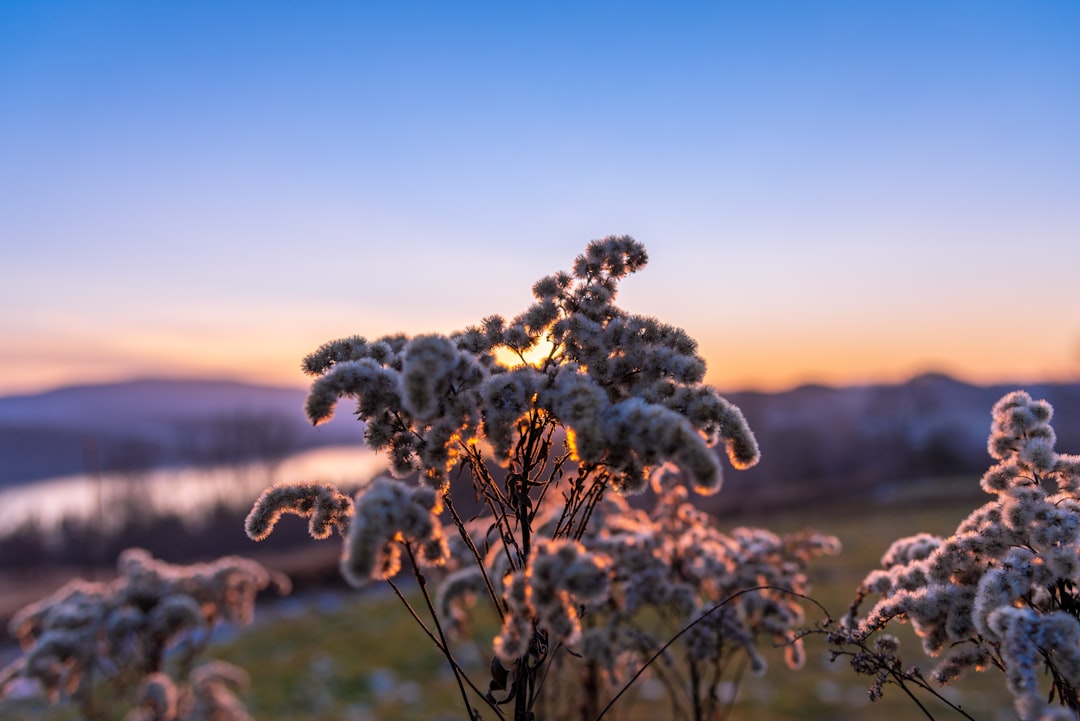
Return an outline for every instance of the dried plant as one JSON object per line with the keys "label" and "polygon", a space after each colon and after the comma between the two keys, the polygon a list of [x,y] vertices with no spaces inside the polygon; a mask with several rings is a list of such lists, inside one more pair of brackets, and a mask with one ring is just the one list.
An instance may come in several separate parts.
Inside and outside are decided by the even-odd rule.
{"label": "dried plant", "polygon": [[[947,539],[922,533],[896,541],[882,559],[882,568],[869,574],[861,585],[842,629],[831,635],[839,653],[849,655],[857,671],[876,677],[871,696],[880,696],[884,684],[893,683],[908,691],[917,686],[937,693],[931,685],[949,684],[971,671],[1000,670],[1022,721],[1075,719],[1080,712],[1080,460],[1080,456],[1056,453],[1051,404],[1018,390],[1005,396],[994,407],[988,450],[997,462],[982,478],[981,487],[995,498],[971,513]],[[927,679],[916,669],[905,669],[900,659],[898,641],[883,631],[893,622],[910,623],[921,639],[924,652],[939,660]],[[864,598],[875,595],[880,598],[870,610],[859,615]]]}
{"label": "dried plant", "polygon": [[128,549],[118,560],[119,577],[109,582],[72,581],[49,596],[21,610],[11,620],[9,629],[23,647],[23,655],[0,673],[0,687],[6,696],[40,697],[52,703],[72,702],[87,721],[121,718],[127,721],[193,721],[212,718],[221,721],[249,721],[249,716],[232,691],[247,684],[245,672],[218,660],[198,665],[213,628],[221,623],[246,624],[252,619],[256,594],[271,585],[287,591],[288,580],[247,559],[227,556],[212,563],[178,566],[154,559],[143,549]]}
{"label": "dried plant", "polygon": [[[672,717],[699,720],[725,718],[733,700],[720,693],[721,686],[736,687],[746,669],[763,674],[766,660],[759,652],[761,644],[784,647],[787,664],[796,669],[805,661],[800,630],[806,618],[799,602],[811,590],[806,568],[814,557],[839,552],[838,539],[809,531],[781,537],[765,529],[740,527],[724,534],[713,519],[687,502],[687,491],[674,467],[661,467],[651,479],[658,500],[650,512],[632,508],[623,496],[609,495],[598,504],[588,530],[577,542],[557,541],[538,548],[527,572],[505,576],[503,593],[513,607],[493,645],[499,663],[510,664],[526,650],[533,624],[543,629],[554,667],[546,672],[558,679],[558,692],[541,699],[542,718],[601,718],[630,685],[646,672],[661,682],[672,708]],[[446,626],[459,634],[467,621],[469,608],[483,591],[482,576],[463,548],[455,544],[454,570],[440,586],[436,607]],[[489,575],[497,577],[504,551],[498,538],[487,539]],[[558,514],[542,514],[538,528],[541,537],[551,530]]]}
{"label": "dried plant", "polygon": [[[331,487],[310,483],[271,487],[256,503],[246,524],[250,536],[263,539],[283,512],[307,516],[316,538],[336,530],[345,537],[341,571],[353,584],[392,579],[404,567],[417,578],[429,614],[427,622],[409,605],[408,610],[450,662],[470,718],[479,718],[482,705],[502,719],[507,705],[515,721],[534,719],[545,676],[564,650],[595,655],[588,661],[599,669],[603,628],[623,625],[641,604],[671,605],[685,622],[688,648],[709,645],[698,634],[724,639],[725,648],[752,649],[750,638],[761,630],[789,640],[790,627],[801,618],[789,602],[764,589],[747,593],[721,613],[706,613],[706,607],[738,585],[803,584],[799,559],[821,540],[796,541],[749,530],[722,537],[699,525],[699,516],[669,495],[663,511],[677,514],[668,520],[631,513],[620,496],[644,491],[653,472],[670,463],[699,494],[718,491],[723,473],[713,447],[721,444],[734,468],[755,465],[759,448],[741,412],[703,382],[706,366],[686,332],[652,318],[627,313],[614,305],[619,281],[647,263],[644,247],[625,235],[591,242],[568,272],[545,277],[533,285],[534,304],[510,322],[496,315],[452,335],[390,336],[371,341],[358,336],[328,343],[304,360],[304,370],[315,377],[306,411],[316,424],[329,418],[340,398],[353,398],[370,447],[388,454],[395,477],[419,477],[418,483],[380,478],[350,500]],[[499,619],[489,682],[476,684],[457,663],[448,637],[465,621],[462,599],[480,598]],[[672,584],[683,584],[680,599],[643,598],[630,563],[644,563],[656,573],[664,563]],[[780,564],[762,577],[741,564],[751,557],[756,568]],[[438,599],[429,592],[427,573],[441,578]],[[462,518],[466,502],[482,508],[476,519]],[[721,576],[706,579],[708,565],[728,568]],[[698,541],[717,544],[705,552],[691,547]],[[609,651],[625,641],[608,641]]]}

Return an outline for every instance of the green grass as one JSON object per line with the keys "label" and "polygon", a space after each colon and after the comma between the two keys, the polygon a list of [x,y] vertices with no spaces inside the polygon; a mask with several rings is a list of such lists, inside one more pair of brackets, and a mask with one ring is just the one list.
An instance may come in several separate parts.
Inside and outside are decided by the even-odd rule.
{"label": "green grass", "polygon": [[[467,718],[456,686],[445,661],[384,583],[365,591],[286,600],[260,609],[256,623],[211,648],[211,656],[235,663],[250,672],[253,685],[242,697],[258,721],[308,720],[313,721],[447,721]],[[809,527],[837,535],[845,546],[842,555],[817,560],[809,570],[816,583],[812,596],[836,617],[846,611],[854,589],[894,539],[922,531],[948,535],[971,510],[986,500],[969,479],[962,484],[943,482],[908,486],[886,503],[814,509],[802,514],[790,513],[725,521],[722,526],[760,525],[782,533]],[[856,676],[842,660],[830,665],[823,637],[815,635],[806,638],[807,664],[796,673],[784,666],[781,649],[765,649],[769,667],[763,678],[746,677],[740,685],[731,718],[746,721],[803,721],[809,719],[895,721],[926,718],[896,687],[887,687],[885,698],[871,705],[866,696],[867,679]],[[1015,718],[1000,674],[994,671],[962,678],[948,694],[978,721]],[[495,621],[490,618],[469,643],[455,647],[460,662],[480,687],[486,688]],[[672,718],[669,702],[631,693],[622,699],[606,721],[641,721]],[[925,658],[911,633],[900,633],[905,661],[929,670],[934,661]],[[43,714],[40,709],[21,715],[0,714],[2,720],[21,718],[72,719],[70,713]],[[577,679],[548,678],[548,693],[559,694],[559,683],[575,683]],[[963,718],[944,708],[930,706],[938,720]],[[820,622],[822,613],[807,604],[807,623]],[[429,618],[414,588],[409,595],[422,617]],[[481,703],[483,719],[496,718]],[[540,714],[536,721],[553,721]]]}
{"label": "green grass", "polygon": [[[444,659],[394,595],[384,593],[350,595],[322,610],[317,599],[308,602],[312,608],[298,615],[286,614],[244,630],[215,655],[245,668],[253,677],[253,689],[245,697],[253,716],[261,721],[302,718],[314,721],[380,718],[406,721],[461,717],[462,700]],[[486,663],[477,653],[460,652],[463,662],[475,676]]]}
{"label": "green grass", "polygon": [[[247,697],[254,716],[262,721],[304,718],[320,721],[374,719],[424,720],[465,718],[460,696],[441,656],[391,593],[368,593],[345,597],[338,609],[308,611],[298,616],[280,617],[241,632],[217,654],[249,670],[255,685]],[[886,504],[745,519],[723,525],[762,525],[780,533],[810,527],[837,535],[845,546],[841,556],[819,560],[810,568],[816,584],[813,596],[836,617],[846,611],[854,589],[894,539],[922,531],[947,535],[985,497],[972,490],[970,479],[965,486],[947,482],[911,486]],[[823,637],[807,637],[807,667],[795,673],[786,668],[779,649],[768,649],[769,669],[763,677],[743,679],[731,718],[747,721],[825,719],[918,719],[926,717],[897,687],[886,687],[885,699],[871,704],[866,696],[867,679],[856,676],[843,660],[830,664]],[[989,672],[962,679],[947,693],[977,720],[990,721],[1012,717],[1012,706],[999,672]],[[609,720],[622,721],[671,717],[667,701],[650,702],[630,694]],[[478,685],[486,685],[491,624],[484,639],[479,638],[462,656],[463,664],[472,671]],[[905,661],[928,670],[934,663],[923,655],[915,638],[902,627],[900,634]],[[404,693],[377,695],[372,688],[393,680],[404,685]],[[933,715],[938,719],[963,718],[928,700]],[[808,623],[821,621],[822,612],[807,606]],[[948,503],[934,502],[935,496],[952,498]]]}
{"label": "green grass", "polygon": [[[753,525],[764,525],[778,532],[791,532],[808,526],[837,536],[844,546],[841,555],[817,560],[810,569],[816,585],[811,595],[836,618],[845,614],[857,585],[870,570],[879,567],[882,554],[894,540],[920,532],[949,535],[973,509],[990,498],[977,490],[969,492],[972,481],[966,480],[967,487],[953,480],[911,485],[886,503],[829,511],[815,511],[812,518],[793,514],[757,519]],[[746,682],[734,718],[744,721],[782,721],[798,719],[871,719],[875,721],[919,719],[927,718],[896,686],[886,686],[884,699],[871,703],[866,694],[869,679],[855,675],[843,659],[829,664],[827,646],[819,635],[806,637],[807,661],[805,668],[794,673],[785,667],[780,656],[774,656],[764,677]],[[962,678],[944,693],[974,718],[984,721],[1015,718],[1011,698],[1005,689],[1003,676],[995,670]],[[935,662],[924,655],[916,638],[908,626],[898,626],[891,631],[901,639],[902,654],[907,666],[916,665],[928,672]],[[942,721],[964,717],[930,699],[923,698],[934,717]],[[821,621],[821,612],[807,606],[807,622]],[[951,498],[947,503],[933,500],[939,497]]]}

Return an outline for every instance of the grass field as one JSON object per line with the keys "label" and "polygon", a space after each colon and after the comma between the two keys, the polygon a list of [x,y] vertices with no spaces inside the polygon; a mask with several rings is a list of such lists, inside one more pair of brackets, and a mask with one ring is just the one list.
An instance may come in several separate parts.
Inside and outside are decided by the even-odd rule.
{"label": "grass field", "polygon": [[[456,686],[445,662],[387,586],[380,583],[363,592],[337,591],[272,601],[261,607],[254,626],[233,630],[212,648],[212,656],[240,665],[250,673],[253,686],[242,695],[254,718],[260,721],[448,721],[467,718]],[[894,539],[920,531],[948,535],[963,517],[987,499],[971,479],[912,484],[880,502],[827,503],[804,512],[723,520],[721,526],[754,525],[785,533],[809,527],[837,535],[845,548],[840,556],[820,559],[810,569],[816,585],[812,596],[836,617],[846,611],[855,587]],[[866,695],[867,679],[856,676],[842,660],[832,664],[822,636],[807,636],[807,664],[795,673],[784,666],[781,649],[767,649],[768,669],[762,678],[746,677],[738,687],[730,718],[745,721],[789,721],[810,719],[896,721],[927,718],[898,688],[888,686],[883,700],[871,704]],[[946,695],[978,721],[996,721],[1014,718],[1011,702],[997,671],[960,680]],[[640,721],[677,718],[666,700],[654,698],[655,684],[644,683],[622,699],[605,718],[611,721]],[[487,686],[492,620],[472,640],[456,646],[456,657],[482,688]],[[74,719],[69,709],[0,708],[0,721],[31,718],[55,721]],[[931,667],[911,634],[900,633],[906,662]],[[929,704],[936,719],[963,718],[947,708]],[[807,623],[818,623],[824,614],[807,605]],[[423,616],[422,600],[413,598]],[[483,719],[495,718],[484,708]]]}
{"label": "grass field", "polygon": [[[373,719],[412,721],[465,718],[458,692],[444,662],[393,595],[377,588],[373,592],[330,596],[301,604],[289,600],[278,605],[271,618],[239,633],[220,648],[219,655],[249,670],[255,683],[247,697],[254,716],[263,721],[294,719],[357,721]],[[881,554],[894,539],[921,531],[948,534],[969,511],[986,500],[971,479],[912,485],[880,504],[833,505],[808,512],[727,521],[721,525],[761,525],[782,533],[811,527],[837,535],[845,546],[841,556],[819,560],[810,570],[817,582],[813,596],[834,615],[843,614],[860,579],[878,564]],[[871,705],[866,694],[867,680],[857,676],[841,661],[832,664],[821,636],[807,637],[808,662],[800,672],[787,670],[779,650],[769,649],[769,671],[761,678],[747,677],[739,688],[731,718],[747,721],[811,719],[873,719],[877,721],[926,718],[896,687],[887,687],[884,699]],[[947,695],[974,718],[986,721],[1014,718],[1012,705],[997,671],[962,679]],[[625,721],[672,717],[667,701],[649,701],[640,694],[628,696],[605,718]],[[476,672],[478,683],[486,684],[490,647],[484,639],[459,647],[459,661]],[[906,662],[928,668],[933,664],[925,658],[912,635],[901,633]],[[937,719],[963,718],[950,709],[928,706]],[[807,622],[821,621],[821,613],[808,607]]]}

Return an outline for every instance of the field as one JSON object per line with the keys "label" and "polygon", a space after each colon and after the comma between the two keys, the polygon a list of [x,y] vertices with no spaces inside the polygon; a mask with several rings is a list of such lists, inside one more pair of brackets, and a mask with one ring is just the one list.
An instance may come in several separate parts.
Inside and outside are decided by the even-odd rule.
{"label": "field", "polygon": [[[317,721],[385,719],[412,721],[465,718],[457,691],[444,662],[385,586],[365,593],[325,596],[278,602],[251,628],[243,629],[220,647],[218,655],[249,670],[254,686],[246,697],[255,719],[274,721],[303,717]],[[728,525],[757,524],[778,531],[793,531],[809,526],[838,535],[845,546],[842,555],[821,560],[814,565],[815,597],[835,616],[846,610],[852,591],[893,539],[921,531],[948,534],[969,511],[985,500],[971,479],[916,484],[886,503],[832,504],[814,510],[811,518],[792,514],[724,522]],[[749,677],[740,686],[731,718],[749,721],[809,719],[924,719],[918,708],[895,687],[887,687],[884,699],[871,705],[866,696],[866,680],[857,676],[841,661],[830,664],[822,637],[807,637],[808,662],[802,671],[788,671],[778,651],[772,654],[764,678]],[[1013,719],[1012,705],[997,672],[962,679],[947,695],[978,720]],[[653,689],[647,682],[636,696],[625,697],[606,718],[629,720],[672,717],[668,702],[647,699]],[[477,671],[476,678],[483,682],[491,652],[483,640],[460,648],[460,662]],[[902,634],[906,661],[930,667],[913,637]],[[962,718],[953,711],[930,704],[930,711],[939,719]],[[820,614],[808,608],[808,621],[820,621]]]}
{"label": "field", "polygon": [[[228,631],[211,649],[212,656],[234,663],[250,672],[253,685],[241,696],[256,720],[281,721],[303,718],[313,721],[447,721],[465,718],[459,694],[446,664],[385,584],[376,584],[362,592],[330,590],[271,600],[260,606],[254,625]],[[825,502],[807,512],[722,520],[721,526],[755,525],[786,533],[808,527],[838,535],[845,549],[839,556],[820,559],[810,569],[816,585],[812,596],[836,617],[847,608],[854,588],[894,539],[921,531],[948,535],[963,517],[987,498],[970,478],[912,484],[900,492],[880,501]],[[826,719],[840,721],[860,719],[897,720],[926,718],[919,708],[896,687],[887,687],[884,699],[871,704],[866,693],[868,679],[856,676],[842,660],[832,663],[821,635],[807,636],[807,663],[800,672],[785,667],[780,649],[768,649],[769,668],[761,678],[746,674],[735,693],[730,718],[746,721]],[[1015,718],[999,672],[994,671],[961,680],[945,694],[974,718],[984,721]],[[604,717],[613,721],[677,718],[665,696],[646,677]],[[494,621],[480,622],[472,641],[456,646],[458,660],[481,686],[486,686]],[[51,721],[75,719],[69,708],[9,707],[0,711],[0,721],[39,718]],[[901,633],[905,662],[931,667],[911,634]],[[336,541],[314,542],[302,559],[327,558],[339,548]],[[953,711],[924,698],[935,719],[963,718]],[[404,590],[423,615],[422,599],[407,585]],[[807,622],[818,623],[824,615],[808,605]]]}

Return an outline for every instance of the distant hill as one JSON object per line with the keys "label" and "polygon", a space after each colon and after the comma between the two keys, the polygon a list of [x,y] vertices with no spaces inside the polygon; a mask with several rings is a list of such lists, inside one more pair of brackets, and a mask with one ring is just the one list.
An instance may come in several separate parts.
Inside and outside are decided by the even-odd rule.
{"label": "distant hill", "polygon": [[707,503],[715,510],[743,510],[781,504],[798,505],[840,499],[848,492],[884,491],[899,483],[952,476],[971,476],[974,489],[983,472],[993,463],[987,451],[992,405],[1007,392],[1022,389],[1053,404],[1055,411],[1053,424],[1058,437],[1057,447],[1061,452],[1080,453],[1080,384],[1008,384],[977,387],[940,374],[924,374],[901,384],[840,387],[810,385],[779,393],[729,393],[724,395],[742,409],[762,448],[760,465],[746,471],[726,470],[724,490]]}
{"label": "distant hill", "polygon": [[[809,385],[778,393],[736,392],[723,394],[743,410],[761,445],[763,456],[760,465],[747,471],[726,470],[725,491],[704,501],[718,512],[779,503],[801,503],[923,478],[970,474],[974,483],[990,463],[986,448],[991,406],[1004,394],[1020,387],[1053,403],[1059,450],[1080,454],[1080,384],[1047,384],[975,386],[941,375],[922,375],[902,384],[841,387]],[[76,386],[39,394],[0,398],[0,486],[99,469],[123,471],[165,465],[223,464],[269,458],[320,445],[361,443],[363,426],[352,417],[348,401],[342,402],[332,423],[316,428],[309,425],[303,411],[306,389],[255,385],[228,381],[140,380],[123,383]]]}
{"label": "distant hill", "polygon": [[0,485],[10,485],[50,477],[101,469],[121,470],[180,464],[225,463],[323,445],[361,442],[363,426],[350,416],[347,402],[342,403],[337,419],[314,429],[304,416],[305,389],[265,386],[229,381],[143,379],[111,384],[70,386],[40,394],[0,397]]}

